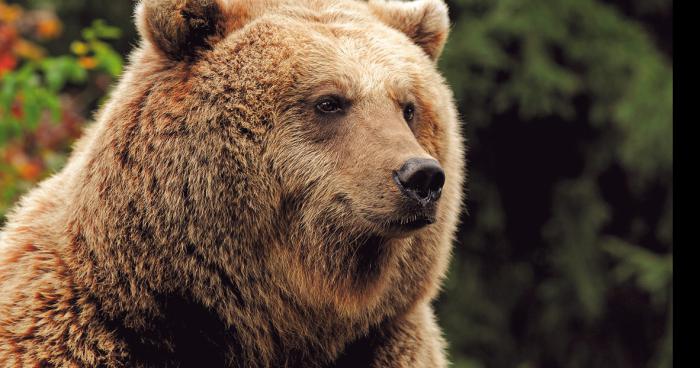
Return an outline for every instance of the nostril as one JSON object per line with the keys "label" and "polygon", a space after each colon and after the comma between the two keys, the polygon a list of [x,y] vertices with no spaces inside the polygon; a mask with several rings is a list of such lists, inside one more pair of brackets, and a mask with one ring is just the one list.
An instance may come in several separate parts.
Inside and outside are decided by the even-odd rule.
{"label": "nostril", "polygon": [[439,194],[441,191],[445,181],[445,177],[444,173],[442,169],[438,170],[440,171],[435,172],[435,173],[432,178],[429,185],[429,190],[430,192]]}
{"label": "nostril", "polygon": [[430,159],[421,159],[415,158],[407,161],[396,174],[397,181],[405,194],[422,202],[434,201],[439,198],[445,179],[444,172],[437,161]]}
{"label": "nostril", "polygon": [[434,170],[432,166],[415,171],[408,179],[404,184],[403,182],[405,188],[415,191],[419,198],[423,199],[428,197],[430,193],[438,190],[443,186],[440,182],[440,177],[443,175],[438,171]]}

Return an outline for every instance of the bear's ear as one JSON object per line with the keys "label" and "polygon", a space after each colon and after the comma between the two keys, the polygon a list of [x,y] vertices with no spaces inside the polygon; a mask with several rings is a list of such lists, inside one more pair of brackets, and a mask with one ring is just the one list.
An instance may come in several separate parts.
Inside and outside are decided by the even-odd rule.
{"label": "bear's ear", "polygon": [[186,60],[195,56],[203,49],[211,48],[213,44],[221,39],[230,31],[231,23],[220,0],[141,0],[136,9],[136,19],[140,34],[148,40],[169,58],[175,60]]}
{"label": "bear's ear", "polygon": [[447,5],[441,0],[419,0],[408,2],[393,0],[369,0],[369,7],[373,14],[386,24],[404,33],[425,51],[433,60],[437,60],[441,53],[449,32],[449,19]]}

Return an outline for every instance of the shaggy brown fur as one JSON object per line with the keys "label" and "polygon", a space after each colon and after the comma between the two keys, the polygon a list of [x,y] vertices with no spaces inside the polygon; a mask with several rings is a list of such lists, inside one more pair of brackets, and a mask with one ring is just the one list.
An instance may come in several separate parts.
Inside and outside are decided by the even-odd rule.
{"label": "shaggy brown fur", "polygon": [[[148,366],[329,367],[445,367],[444,344],[430,305],[445,271],[460,208],[464,158],[453,97],[434,65],[448,32],[447,9],[440,0],[422,0],[411,3],[334,0],[143,0],[135,15],[144,41],[131,56],[130,64],[111,98],[75,149],[66,167],[23,198],[0,235],[0,361],[2,366],[67,366],[144,367]],[[391,173],[411,157],[436,158],[445,170],[446,180],[433,224],[411,232],[395,230],[392,224],[412,219]],[[314,107],[320,97],[341,96],[345,104],[343,114],[322,115]],[[415,118],[407,125],[401,110],[408,103],[415,103]]]}

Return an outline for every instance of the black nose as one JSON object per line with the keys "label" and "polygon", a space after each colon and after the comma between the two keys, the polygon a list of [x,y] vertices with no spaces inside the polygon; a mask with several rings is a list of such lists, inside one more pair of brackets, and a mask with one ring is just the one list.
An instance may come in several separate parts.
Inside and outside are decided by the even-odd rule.
{"label": "black nose", "polygon": [[405,162],[401,168],[394,173],[395,180],[404,194],[424,205],[438,200],[445,180],[444,172],[438,162],[432,159],[418,158],[412,158]]}

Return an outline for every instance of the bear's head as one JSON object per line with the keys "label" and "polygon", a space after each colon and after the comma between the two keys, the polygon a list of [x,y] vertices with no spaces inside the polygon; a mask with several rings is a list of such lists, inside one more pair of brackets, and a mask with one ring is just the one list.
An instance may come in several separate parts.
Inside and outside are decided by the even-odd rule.
{"label": "bear's head", "polygon": [[[435,66],[448,33],[447,7],[441,0],[396,1],[306,0],[142,0],[135,14],[143,42],[131,58],[130,66],[92,133],[92,142],[78,148],[86,152],[83,187],[95,188],[81,191],[72,228],[75,246],[93,263],[94,283],[117,286],[120,280],[102,269],[121,261],[124,277],[141,279],[130,287],[164,291],[204,284],[214,296],[218,285],[235,284],[237,298],[254,298],[244,284],[256,284],[259,291],[285,290],[302,305],[323,305],[346,315],[380,310],[386,314],[433,296],[444,273],[460,207],[464,159],[457,115],[451,92]],[[216,282],[199,270],[202,266],[217,270]]]}

